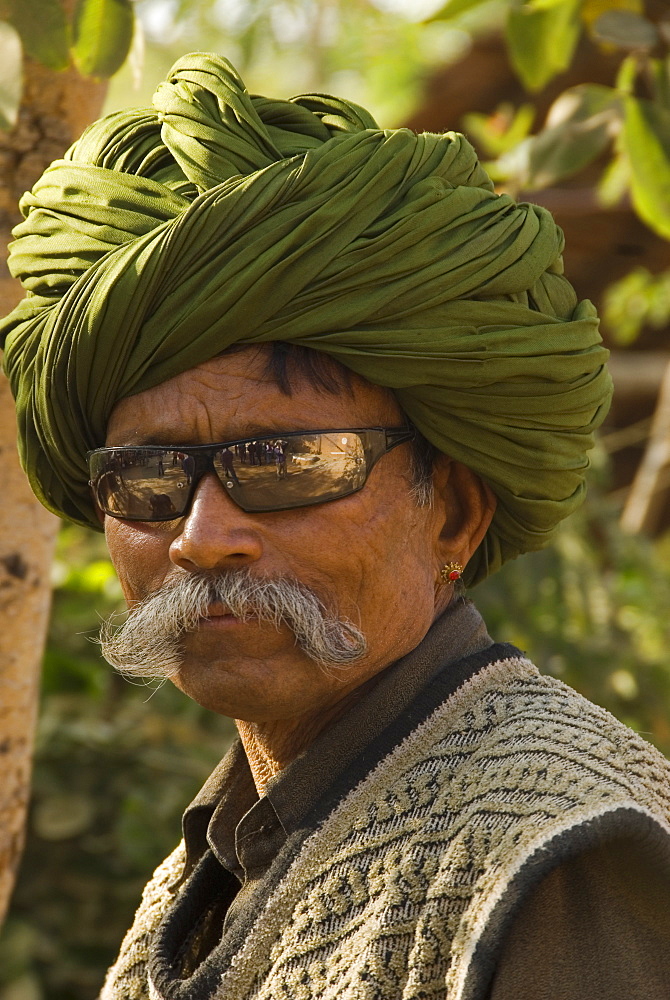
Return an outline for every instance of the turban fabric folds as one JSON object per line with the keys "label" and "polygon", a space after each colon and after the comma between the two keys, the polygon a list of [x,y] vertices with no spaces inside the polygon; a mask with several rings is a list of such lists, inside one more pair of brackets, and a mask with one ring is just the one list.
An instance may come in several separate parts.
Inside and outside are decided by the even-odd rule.
{"label": "turban fabric folds", "polygon": [[393,389],[406,415],[435,446],[477,471],[499,497],[493,525],[467,569],[472,584],[520,552],[543,547],[562,518],[582,502],[588,448],[608,406],[610,387],[594,309],[577,298],[562,272],[562,234],[547,211],[497,194],[466,139],[457,133],[416,135],[408,130],[381,130],[365,110],[324,94],[283,101],[249,95],[230,63],[216,56],[197,54],[181,59],[157,90],[153,109],[117,113],[94,124],[21,200],[24,220],[15,231],[9,266],[28,294],[3,324],[5,366],[17,403],[21,456],[34,490],[46,506],[68,519],[98,527],[88,488],[86,452],[103,444],[109,415],[119,399],[152,387],[236,345],[285,340],[327,353],[369,381]]}

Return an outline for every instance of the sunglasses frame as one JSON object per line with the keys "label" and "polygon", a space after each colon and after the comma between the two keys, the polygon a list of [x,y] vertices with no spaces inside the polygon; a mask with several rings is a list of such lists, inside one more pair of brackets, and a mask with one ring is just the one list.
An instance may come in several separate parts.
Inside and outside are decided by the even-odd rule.
{"label": "sunglasses frame", "polygon": [[[213,473],[231,500],[246,513],[269,513],[333,502],[359,491],[364,487],[373,468],[382,457],[399,445],[412,441],[416,432],[412,426],[398,427],[337,428],[268,433],[203,445],[138,445],[107,446],[89,451],[86,455],[91,477],[89,484],[96,504],[103,513],[116,519],[146,523],[154,523],[178,520],[187,515],[199,483],[206,474]],[[248,509],[236,494],[241,487],[229,480],[224,480],[214,465],[214,458],[224,449],[253,442],[282,441],[298,437],[329,434],[384,435],[383,439],[370,441],[369,457],[366,462],[365,477],[359,485],[333,497],[325,499],[314,498],[303,502]],[[178,452],[185,456],[193,456],[195,463],[192,480],[186,493],[182,513],[171,513],[167,516],[129,517],[109,511],[100,500],[96,484],[108,470],[93,472],[92,465],[96,456],[131,452],[135,454],[145,452],[154,455],[159,451],[169,453]],[[364,448],[368,443],[363,439]]]}

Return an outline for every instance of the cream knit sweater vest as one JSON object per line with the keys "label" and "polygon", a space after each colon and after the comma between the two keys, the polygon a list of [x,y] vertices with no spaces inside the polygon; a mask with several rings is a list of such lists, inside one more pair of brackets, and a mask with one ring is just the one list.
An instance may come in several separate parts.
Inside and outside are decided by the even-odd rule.
{"label": "cream knit sweater vest", "polygon": [[[541,676],[526,659],[514,658],[491,663],[454,693],[339,802],[317,831],[305,841],[283,879],[275,887],[241,948],[218,963],[214,992],[178,994],[202,1000],[473,1000],[484,997],[503,930],[525,892],[561,860],[608,838],[624,835],[658,843],[670,854],[670,764],[641,738],[557,680]],[[101,1000],[161,1000],[164,995],[151,980],[147,963],[156,929],[173,900],[184,861],[181,846],[155,873],[101,995]]]}

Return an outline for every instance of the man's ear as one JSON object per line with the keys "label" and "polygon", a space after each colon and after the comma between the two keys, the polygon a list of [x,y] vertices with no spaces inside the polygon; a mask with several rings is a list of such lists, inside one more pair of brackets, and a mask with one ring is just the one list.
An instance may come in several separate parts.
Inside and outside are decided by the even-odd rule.
{"label": "man's ear", "polygon": [[496,509],[497,499],[489,486],[474,472],[462,463],[441,454],[436,458],[434,473],[435,505],[442,523],[435,554],[442,563],[455,562],[465,567],[486,534]]}

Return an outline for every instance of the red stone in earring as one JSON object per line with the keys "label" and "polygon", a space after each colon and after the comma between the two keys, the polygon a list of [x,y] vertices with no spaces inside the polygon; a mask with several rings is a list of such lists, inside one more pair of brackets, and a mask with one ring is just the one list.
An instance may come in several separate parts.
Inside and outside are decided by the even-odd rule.
{"label": "red stone in earring", "polygon": [[464,567],[459,562],[449,562],[441,569],[440,574],[441,580],[446,584],[453,584],[462,577]]}

